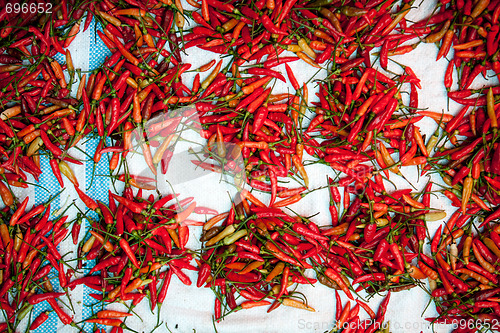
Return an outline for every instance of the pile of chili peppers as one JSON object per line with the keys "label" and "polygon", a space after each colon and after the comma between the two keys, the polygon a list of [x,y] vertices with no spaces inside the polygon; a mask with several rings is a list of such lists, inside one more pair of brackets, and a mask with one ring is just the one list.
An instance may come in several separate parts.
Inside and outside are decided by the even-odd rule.
{"label": "pile of chili peppers", "polygon": [[[416,287],[416,280],[424,279],[428,276],[411,263],[421,254],[421,249],[426,238],[425,222],[443,218],[443,212],[429,212],[428,206],[431,194],[429,185],[421,203],[412,198],[409,190],[400,190],[390,194],[377,196],[366,202],[357,197],[347,208],[342,220],[333,222],[333,227],[322,229],[305,217],[291,217],[277,207],[267,207],[250,193],[245,191],[241,202],[233,206],[229,212],[217,215],[206,222],[201,240],[205,242],[197,285],[211,287],[217,295],[215,307],[216,318],[223,316],[222,309],[231,312],[250,307],[270,305],[268,312],[283,304],[312,309],[307,306],[293,303],[294,293],[287,290],[295,283],[315,283],[317,279],[307,278],[303,271],[314,267],[318,279],[323,285],[342,290],[352,300],[351,284],[359,284],[370,292],[379,292],[389,289],[395,291]],[[246,300],[239,305],[235,301],[235,292]]]}
{"label": "pile of chili peppers", "polygon": [[[0,325],[2,331],[8,331],[18,325],[25,318],[29,318],[32,310],[36,304],[47,301],[63,323],[68,324],[73,323],[72,318],[59,304],[57,300],[63,301],[63,296],[68,296],[66,291],[60,292],[55,292],[51,280],[58,279],[61,288],[65,288],[68,281],[74,273],[74,268],[66,268],[65,253],[61,254],[57,247],[70,233],[68,227],[71,223],[67,222],[67,216],[63,216],[55,220],[49,220],[50,214],[50,204],[37,205],[30,210],[27,209],[29,198],[25,198],[12,214],[9,207],[2,209],[1,214],[0,232],[2,261],[0,273],[1,286],[0,291],[0,306],[7,321]],[[37,325],[34,320],[32,324],[32,330]]]}
{"label": "pile of chili peppers", "polygon": [[[27,172],[38,180],[41,174],[40,163],[40,148],[44,148],[50,160],[50,164],[62,187],[61,171],[73,181],[77,181],[67,163],[82,164],[60,149],[74,134],[74,123],[78,101],[69,95],[76,72],[73,66],[70,52],[66,49],[76,37],[80,27],[79,23],[86,11],[86,5],[74,11],[69,16],[67,4],[61,3],[53,7],[51,14],[42,15],[32,10],[13,12],[9,13],[5,6],[0,12],[2,25],[0,34],[2,38],[0,45],[0,103],[1,107],[0,124],[2,131],[0,138],[0,153],[5,158],[1,165],[3,180],[0,185],[0,194],[6,206],[12,206],[13,200],[5,183],[16,187],[27,187]],[[62,65],[53,58],[58,52],[66,56],[66,64]],[[90,24],[91,17],[88,13],[84,29]],[[71,79],[68,84],[64,71]]]}
{"label": "pile of chili peppers", "polygon": [[[454,228],[452,232],[448,232],[444,229],[445,238],[439,237],[441,233],[441,228],[432,241],[431,248],[435,261],[430,260],[419,264],[429,272],[432,293],[440,318],[428,318],[429,321],[440,323],[454,323],[466,320],[468,328],[478,329],[482,326],[495,326],[494,322],[498,316],[499,310],[497,301],[498,285],[497,270],[495,266],[498,260],[500,242],[498,226],[492,229],[487,229],[479,235],[471,234],[472,224],[464,228]],[[479,319],[479,323],[474,322]]]}
{"label": "pile of chili peppers", "polygon": [[[192,284],[189,278],[182,270],[198,270],[190,264],[193,257],[185,246],[189,237],[188,225],[197,223],[187,219],[192,212],[204,212],[203,207],[197,207],[192,197],[178,201],[177,195],[169,195],[159,198],[149,197],[148,200],[142,199],[141,190],[135,198],[129,186],[121,196],[109,193],[109,205],[104,205],[86,196],[86,204],[88,208],[99,212],[99,221],[91,221],[90,237],[86,237],[78,246],[78,269],[95,259],[95,263],[86,275],[68,283],[68,288],[72,289],[82,284],[99,292],[89,295],[99,301],[110,302],[131,300],[134,307],[148,294],[152,311],[164,302],[172,275],[174,274],[186,285]],[[74,243],[78,241],[78,233],[73,229]],[[105,321],[96,320],[89,323],[99,323],[107,325]],[[168,270],[161,270],[168,265]]]}
{"label": "pile of chili peppers", "polygon": [[[423,254],[423,246],[427,237],[426,222],[441,220],[447,215],[443,212],[438,210],[433,210],[429,207],[432,183],[429,183],[422,194],[415,196],[410,189],[403,189],[387,194],[383,188],[374,191],[381,193],[377,195],[369,188],[364,195],[356,197],[344,210],[345,212],[340,221],[332,220],[333,227],[322,231],[322,235],[330,236],[330,246],[319,253],[324,265],[335,269],[339,272],[353,279],[351,284],[361,284],[359,290],[363,289],[372,292],[377,292],[389,289],[393,291],[409,289],[421,284],[417,281],[423,279],[428,275],[416,267],[418,261]],[[338,193],[331,191],[334,202],[338,202]],[[332,218],[336,218],[337,214],[333,208]]]}
{"label": "pile of chili peppers", "polygon": [[[185,10],[181,1],[88,1],[62,0],[50,7],[50,12],[0,9],[0,156],[0,195],[5,205],[0,226],[2,253],[1,307],[6,315],[2,329],[14,330],[36,303],[47,300],[64,324],[78,325],[55,300],[67,293],[53,293],[50,280],[52,266],[64,291],[83,284],[95,290],[97,304],[129,300],[136,306],[147,294],[152,310],[163,302],[173,273],[187,286],[192,282],[182,270],[198,270],[197,287],[210,287],[216,293],[215,317],[218,321],[231,312],[264,305],[269,312],[282,305],[314,311],[304,296],[295,290],[297,284],[320,283],[342,291],[353,301],[353,292],[394,292],[424,285],[422,279],[429,278],[429,291],[439,314],[432,323],[469,323],[455,332],[473,331],[500,318],[497,272],[500,242],[500,146],[498,142],[499,85],[472,88],[479,74],[486,78],[490,70],[500,74],[500,63],[498,59],[500,2],[493,0],[440,0],[431,16],[415,23],[405,19],[415,1],[263,0],[248,3],[212,0],[186,1],[195,10]],[[124,157],[136,150],[131,141],[136,140],[152,174],[165,173],[173,153],[171,144],[182,118],[196,115],[200,121],[190,123],[208,143],[203,151],[206,161],[193,161],[198,167],[222,173],[246,173],[236,182],[241,198],[226,212],[201,223],[188,220],[190,213],[211,214],[215,212],[173,195],[143,199],[142,190],[155,190],[147,178],[129,174]],[[56,246],[69,235],[66,217],[49,222],[50,205],[39,205],[26,213],[28,199],[18,203],[10,187],[28,187],[28,172],[36,180],[43,177],[39,158],[45,154],[61,187],[67,177],[88,209],[97,213],[97,221],[84,212],[72,224],[71,235],[78,252],[78,267],[67,269]],[[386,72],[391,57],[412,52],[421,43],[439,44],[438,60],[452,55],[443,83],[451,100],[464,106],[455,116],[418,109],[418,91],[422,84],[411,68],[401,64],[402,74]],[[99,137],[98,149],[88,162],[97,163],[110,152],[110,169],[126,185],[122,196],[110,192],[108,205],[94,200],[80,189],[78,180],[68,164],[84,164],[69,154],[89,137]],[[457,209],[431,239],[425,222],[444,219],[445,213],[431,208],[432,181],[419,194],[403,188],[389,193],[385,188],[391,172],[401,176],[401,167],[418,166],[423,174],[439,175],[448,187],[439,189]],[[112,54],[88,76],[75,68],[68,48],[80,30],[87,30],[93,18],[103,27],[95,32]],[[376,314],[359,299],[354,307],[337,301],[335,329],[341,332],[375,332],[383,321],[389,294]],[[319,226],[304,216],[292,216],[281,209],[298,202],[311,192],[325,188],[329,190],[331,226]],[[319,102],[310,104],[307,83],[299,83],[288,63],[302,61],[313,69],[326,69],[327,78],[317,84]],[[309,190],[308,164],[324,163],[338,174],[322,188]],[[115,333],[128,328],[123,319],[131,314],[103,309],[84,322],[112,326]],[[192,46],[225,56],[225,62],[213,60],[195,70],[181,58]],[[189,227],[203,224],[202,247],[199,253],[186,249]],[[426,117],[434,119],[439,126],[429,140],[423,137],[417,122]],[[243,180],[255,191],[269,193],[269,201],[264,203],[240,185]],[[359,307],[363,307],[374,322],[372,326],[360,328]],[[290,84],[295,93],[272,93],[277,80]],[[78,244],[80,229],[85,219],[90,224],[89,234]],[[44,312],[30,324],[33,330],[49,316]],[[281,186],[291,177],[299,183],[298,187]],[[84,276],[83,261],[96,261]],[[54,60],[57,54],[64,54],[65,64]],[[378,47],[378,61],[373,65],[371,57]],[[197,25],[185,31],[186,19]],[[244,171],[233,162],[242,157]],[[197,72],[193,81],[186,78],[193,71]],[[78,277],[70,281],[75,269]],[[139,189],[135,196],[130,186]]]}
{"label": "pile of chili peppers", "polygon": [[[400,165],[425,165],[427,153],[418,129],[414,124],[423,116],[411,117],[418,105],[418,96],[415,90],[421,85],[410,67],[398,81],[412,83],[412,92],[407,114],[394,112],[403,108],[397,82],[371,67],[369,50],[381,43],[406,15],[412,3],[405,4],[393,18],[389,13],[391,2],[369,1],[363,8],[358,4],[318,1],[306,4],[295,1],[280,2],[264,1],[235,6],[207,0],[205,9],[202,3],[201,14],[193,12],[193,19],[204,27],[194,27],[191,34],[184,36],[187,48],[195,45],[205,50],[232,55],[231,75],[241,89],[234,92],[234,84],[217,66],[209,78],[211,84],[202,96],[211,97],[218,103],[197,102],[196,106],[201,116],[200,122],[204,125],[209,142],[233,142],[241,146],[243,158],[248,159],[248,181],[254,189],[271,193],[270,205],[274,204],[278,190],[278,179],[293,173],[300,177],[304,186],[308,186],[309,180],[303,161],[303,151],[317,156],[337,170],[348,174],[352,182],[362,180],[354,175],[351,164],[372,160],[377,148],[369,156],[360,156],[372,143],[377,144],[373,133],[383,133],[393,143],[403,135],[409,139],[395,143],[402,159]],[[320,69],[322,63],[328,70],[328,78],[319,90],[320,103],[314,108],[308,106],[308,89],[305,84],[300,85],[288,63],[300,60]],[[288,80],[296,94],[271,94],[272,88],[265,88],[271,79],[286,81],[285,77],[273,68],[285,64]],[[377,159],[383,168],[395,164],[389,156],[392,151],[381,148]],[[355,34],[363,34],[364,49],[356,55],[360,42],[354,38]],[[296,57],[278,57],[284,50],[295,53]],[[233,15],[243,13],[238,22]],[[307,117],[311,119],[304,132]],[[345,178],[342,184],[347,185],[349,181]],[[319,130],[321,135],[313,136]]]}
{"label": "pile of chili peppers", "polygon": [[[376,314],[367,304],[359,300],[356,300],[356,304],[351,309],[351,301],[347,301],[343,307],[342,305],[342,301],[337,291],[336,294],[336,308],[335,323],[333,331],[339,332],[350,333],[361,331],[366,332],[389,332],[390,327],[389,322],[384,322],[384,320],[391,293],[389,292],[380,304]],[[361,307],[369,316],[371,318],[363,321],[359,319],[359,315],[358,316]]]}
{"label": "pile of chili peppers", "polygon": [[[496,1],[458,1],[449,3],[443,2],[434,15],[408,27],[405,32],[421,35],[427,34],[423,41],[441,44],[437,59],[448,56],[453,48],[443,81],[450,99],[462,106],[455,116],[424,111],[419,113],[433,118],[441,128],[429,140],[430,152],[434,153],[434,160],[424,169],[438,171],[449,188],[443,191],[457,209],[444,226],[439,228],[431,242],[432,260],[428,256],[418,264],[430,272],[432,296],[439,314],[438,318],[428,318],[432,323],[460,323],[456,332],[473,332],[483,329],[497,330],[498,305],[495,301],[498,287],[496,264],[499,260],[497,220],[500,214],[497,178],[500,171],[500,148],[498,144],[497,125],[500,112],[498,100],[499,86],[489,84],[477,86],[477,80],[481,74],[486,80],[489,70],[498,76],[500,72],[500,63],[498,59],[500,4]],[[449,142],[452,146],[437,145],[438,142]],[[453,80],[455,72],[458,80]]]}
{"label": "pile of chili peppers", "polygon": [[[325,241],[326,237],[322,236],[314,222],[291,217],[278,208],[267,207],[250,193],[244,191],[245,198],[239,203],[233,206],[229,212],[217,215],[207,221],[203,227],[204,232],[201,238],[205,249],[201,256],[197,284],[198,288],[204,286],[212,288],[217,296],[215,303],[215,318],[218,320],[227,313],[258,306],[269,306],[267,311],[270,312],[281,305],[298,307],[311,311],[315,311],[290,290],[294,284],[313,284],[317,280],[304,276],[305,270],[313,267],[305,261],[311,254],[314,247],[304,239],[309,238]],[[241,296],[246,300],[237,305],[235,293]]]}

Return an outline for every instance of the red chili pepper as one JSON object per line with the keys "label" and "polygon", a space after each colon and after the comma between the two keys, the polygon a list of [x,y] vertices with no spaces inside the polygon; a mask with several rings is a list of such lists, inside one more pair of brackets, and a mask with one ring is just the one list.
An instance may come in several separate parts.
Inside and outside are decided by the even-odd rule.
{"label": "red chili pepper", "polygon": [[[219,322],[220,319],[222,315],[221,302],[218,297],[217,299],[216,297],[215,302],[214,309],[214,313],[215,319]],[[204,0],[202,1],[206,1],[208,0]]]}
{"label": "red chili pepper", "polygon": [[151,309],[153,312],[155,308],[157,303],[157,288],[156,290],[157,282],[157,278],[155,275],[151,277],[152,282],[149,285],[148,283],[148,288],[150,293]]}
{"label": "red chili pepper", "polygon": [[91,198],[77,187],[75,185],[75,189],[80,198],[88,208],[94,211],[98,209],[99,207],[97,203]]}
{"label": "red chili pepper", "polygon": [[55,299],[47,299],[47,301],[55,312],[56,312],[58,316],[62,323],[66,325],[70,325],[73,321],[72,317],[68,315],[65,311],[60,308]]}
{"label": "red chili pepper", "polygon": [[450,283],[446,277],[442,268],[439,268],[437,269],[442,283],[447,294],[451,294],[454,292],[454,288],[453,287]]}
{"label": "red chili pepper", "polygon": [[28,303],[34,305],[49,299],[54,299],[59,297],[65,295],[65,293],[49,292],[48,292],[41,294],[37,294],[32,296],[27,299]]}
{"label": "red chili pepper", "polygon": [[157,301],[159,308],[160,308],[166,296],[166,295],[171,278],[173,272],[172,270],[168,270],[165,275],[163,283],[161,288],[158,294]]}
{"label": "red chili pepper", "polygon": [[129,258],[134,266],[138,269],[141,267],[137,259],[128,242],[123,238],[122,237],[119,241],[119,244],[122,249]]}
{"label": "red chili pepper", "polygon": [[[47,265],[43,267],[33,276],[33,280],[35,281],[39,280],[48,275],[52,267],[50,266],[52,265]],[[57,265],[56,267],[58,267]]]}
{"label": "red chili pepper", "polygon": [[14,286],[15,282],[13,280],[9,279],[4,282],[2,287],[0,289],[0,297],[2,297]]}
{"label": "red chili pepper", "polygon": [[391,294],[391,293],[390,289],[386,296],[383,300],[379,306],[379,309],[378,309],[376,318],[382,320],[382,322],[384,317],[387,309],[387,306],[389,302]]}
{"label": "red chili pepper", "polygon": [[40,137],[42,138],[43,142],[47,149],[57,157],[59,157],[62,155],[62,151],[56,146],[52,143],[48,137],[46,132],[44,130],[40,130]]}
{"label": "red chili pepper", "polygon": [[118,257],[112,256],[108,258],[101,261],[94,266],[89,273],[90,274],[91,274],[95,272],[100,271],[107,268],[107,267],[111,267],[117,264],[118,264],[121,259],[120,257]]}
{"label": "red chili pepper", "polygon": [[295,223],[293,226],[293,230],[299,234],[305,236],[305,237],[309,237],[313,239],[322,240],[328,240],[328,238],[319,234],[319,233],[312,231],[303,224],[299,223]]}
{"label": "red chili pepper", "polygon": [[21,204],[17,209],[14,214],[12,214],[9,224],[12,226],[19,223],[17,222],[24,213],[29,200],[29,197],[26,197]]}
{"label": "red chili pepper", "polygon": [[290,269],[287,265],[283,270],[282,275],[280,289],[276,295],[276,299],[273,304],[275,306],[271,306],[268,310],[268,313],[278,307],[277,303],[279,303],[279,300],[285,292],[288,284],[288,281],[290,273]]}
{"label": "red chili pepper", "polygon": [[327,268],[324,274],[338,284],[338,286],[342,289],[349,299],[354,300],[350,291],[348,287],[344,281],[336,271],[330,268]]}
{"label": "red chili pepper", "polygon": [[373,274],[367,274],[359,277],[353,280],[352,284],[357,284],[370,281],[385,281],[386,277],[385,274],[381,273],[375,273]]}
{"label": "red chili pepper", "polygon": [[172,272],[180,279],[183,284],[187,285],[191,285],[192,282],[191,281],[189,277],[185,274],[177,267],[174,265],[170,263],[169,265]]}
{"label": "red chili pepper", "polygon": [[200,267],[200,269],[198,275],[197,283],[197,287],[200,288],[207,280],[210,275],[211,271],[211,268],[209,264],[205,263]]}
{"label": "red chili pepper", "polygon": [[[486,225],[490,222],[496,219],[500,218],[500,209],[499,207],[496,211],[491,214],[480,224],[480,228]],[[484,177],[487,179],[490,177],[488,177]],[[492,179],[490,178],[490,182]]]}
{"label": "red chili pepper", "polygon": [[84,322],[91,323],[100,324],[102,325],[118,327],[122,326],[123,324],[122,320],[118,319],[106,318],[99,318],[95,319],[88,319]]}
{"label": "red chili pepper", "polygon": [[111,196],[118,202],[123,205],[127,208],[134,213],[139,214],[143,211],[143,206],[139,204],[124,197],[122,197],[110,192]]}
{"label": "red chili pepper", "polygon": [[41,313],[40,314],[37,318],[34,319],[29,328],[30,330],[34,330],[41,326],[49,317],[49,313],[51,312],[46,311]]}

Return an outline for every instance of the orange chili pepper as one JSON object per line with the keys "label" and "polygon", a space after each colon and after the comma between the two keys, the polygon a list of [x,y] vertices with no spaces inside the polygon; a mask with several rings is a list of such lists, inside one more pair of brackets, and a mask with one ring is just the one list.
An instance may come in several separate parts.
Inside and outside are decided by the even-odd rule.
{"label": "orange chili pepper", "polygon": [[408,195],[404,194],[402,196],[403,201],[404,201],[411,206],[418,209],[424,209],[426,208],[424,204],[421,203],[416,201]]}
{"label": "orange chili pepper", "polygon": [[251,94],[254,90],[262,86],[263,86],[273,78],[269,76],[266,76],[244,87],[242,87],[241,92],[245,95]]}
{"label": "orange chili pepper", "polygon": [[414,137],[418,146],[425,157],[428,157],[429,155],[425,144],[422,136],[419,130],[416,129],[414,132]]}
{"label": "orange chili pepper", "polygon": [[113,36],[113,41],[120,52],[126,59],[136,66],[139,65],[139,60],[130,53],[116,36]]}
{"label": "orange chili pepper", "polygon": [[65,161],[61,160],[59,163],[59,168],[61,173],[67,177],[76,187],[79,187],[79,184],[77,179],[71,168],[69,166]]}
{"label": "orange chili pepper", "polygon": [[255,205],[259,207],[265,207],[267,206],[263,203],[252,194],[245,189],[242,189],[241,194],[243,197]]}
{"label": "orange chili pepper", "polygon": [[265,281],[269,282],[271,281],[277,276],[282,273],[285,266],[286,265],[282,262],[278,262],[274,268],[272,270],[266,277]]}
{"label": "orange chili pepper", "polygon": [[235,27],[232,34],[232,38],[235,40],[238,39],[242,30],[246,25],[244,22],[240,21],[239,21],[237,25]]}
{"label": "orange chili pepper", "polygon": [[[471,199],[479,206],[484,210],[486,211],[490,211],[491,209],[491,208],[487,206],[485,202],[474,193],[471,194]],[[476,178],[472,177],[474,179],[478,179],[479,177]],[[474,171],[474,166],[472,171],[473,173]],[[480,164],[477,165],[480,166]]]}
{"label": "orange chili pepper", "polygon": [[178,235],[175,231],[176,230],[171,229],[167,229],[167,231],[172,239],[175,245],[179,248],[181,248]]}
{"label": "orange chili pepper", "polygon": [[109,165],[110,170],[116,170],[116,169],[118,166],[120,158],[120,154],[115,152],[112,156],[110,160]]}
{"label": "orange chili pepper", "polygon": [[254,261],[242,269],[236,274],[245,274],[250,272],[255,269],[256,269],[264,264],[264,262],[262,261]]}
{"label": "orange chili pepper", "polygon": [[174,218],[176,222],[176,223],[180,223],[187,219],[192,212],[193,212],[196,207],[196,202],[192,202],[188,207],[181,212],[177,213]]}
{"label": "orange chili pepper", "polygon": [[195,8],[199,8],[197,9],[201,8],[201,5],[197,2],[194,0],[186,0],[186,2],[190,5]]}
{"label": "orange chili pepper", "polygon": [[394,173],[399,173],[399,168],[396,164],[395,162],[390,155],[386,147],[381,142],[379,145],[379,149],[381,156],[385,163],[388,168],[389,166],[389,170]]}
{"label": "orange chili pepper", "polygon": [[66,83],[63,71],[60,64],[56,61],[54,60],[50,62],[50,65],[54,72],[54,74],[59,81],[59,83],[63,89],[67,87],[67,83]]}
{"label": "orange chili pepper", "polygon": [[447,235],[449,233],[453,230],[453,228],[461,213],[460,210],[456,210],[454,214],[451,216],[446,225],[443,231],[443,234]]}
{"label": "orange chili pepper", "polygon": [[464,50],[475,47],[480,46],[484,44],[484,41],[481,39],[476,39],[478,40],[474,40],[461,44],[454,45],[453,48],[456,50]]}
{"label": "orange chili pepper", "polygon": [[264,150],[268,149],[268,143],[263,141],[258,142],[246,141],[241,141],[236,144],[242,148],[246,147],[247,148],[259,149]]}
{"label": "orange chili pepper", "polygon": [[411,266],[408,271],[410,276],[415,279],[423,279],[427,278],[427,275],[422,272],[418,267],[411,265]]}
{"label": "orange chili pepper", "polygon": [[455,34],[453,27],[447,30],[442,40],[441,46],[439,52],[438,52],[436,60],[438,60],[442,57],[448,54],[453,38]]}
{"label": "orange chili pepper", "polygon": [[243,309],[249,309],[255,307],[271,305],[271,302],[265,300],[257,301],[249,300],[241,303],[240,306]]}
{"label": "orange chili pepper", "polygon": [[146,15],[147,11],[140,8],[125,8],[123,9],[118,9],[113,12],[114,15],[130,16],[143,17]]}
{"label": "orange chili pepper", "polygon": [[139,24],[135,24],[134,27],[134,31],[136,42],[136,44],[138,48],[142,47],[144,40],[141,29],[140,30]]}
{"label": "orange chili pepper", "polygon": [[74,68],[73,62],[71,54],[69,50],[66,50],[65,56],[66,60],[66,65],[67,69],[70,73],[70,75],[74,75],[74,73],[73,73],[75,69]]}
{"label": "orange chili pepper", "polygon": [[6,249],[11,242],[11,239],[7,225],[3,223],[1,223],[0,226],[0,236],[5,247]]}
{"label": "orange chili pepper", "polygon": [[301,200],[304,197],[300,194],[296,194],[290,197],[274,203],[272,206],[273,207],[283,207],[288,206],[297,202]]}
{"label": "orange chili pepper", "polygon": [[350,301],[348,301],[344,307],[335,325],[335,328],[339,330],[341,330],[343,326],[343,325],[347,320],[349,316],[351,310],[350,305]]}
{"label": "orange chili pepper", "polygon": [[203,89],[207,89],[210,84],[212,83],[219,73],[222,65],[222,60],[220,60],[217,64],[213,70],[206,79],[202,82],[201,87]]}
{"label": "orange chili pepper", "polygon": [[297,155],[294,155],[292,158],[292,162],[301,176],[303,178],[305,187],[308,187],[309,183],[309,179],[306,171],[301,161]]}
{"label": "orange chili pepper", "polygon": [[13,195],[12,194],[8,187],[7,187],[3,181],[0,181],[0,196],[6,206],[10,206],[13,205],[14,201]]}
{"label": "orange chili pepper", "polygon": [[300,301],[295,299],[290,298],[286,297],[288,298],[283,299],[282,303],[284,306],[295,307],[293,308],[303,309],[308,311],[315,312],[315,309]]}
{"label": "orange chili pepper", "polygon": [[464,232],[462,228],[461,228],[452,232],[441,244],[438,249],[438,253],[439,252],[442,250],[452,242],[452,241],[457,239],[463,236]]}
{"label": "orange chili pepper", "polygon": [[216,60],[212,59],[214,60],[212,60],[208,63],[201,66],[197,69],[196,68],[196,72],[204,72],[210,69],[216,62]]}
{"label": "orange chili pepper", "polygon": [[441,252],[438,252],[436,255],[436,259],[439,265],[438,269],[438,271],[440,266],[443,270],[449,271],[451,270],[451,266],[444,260],[443,255]]}
{"label": "orange chili pepper", "polygon": [[316,58],[316,54],[313,49],[309,46],[305,38],[302,38],[298,40],[298,44],[302,51],[314,60]]}
{"label": "orange chili pepper", "polygon": [[231,263],[225,264],[225,268],[232,270],[237,270],[239,271],[245,268],[246,264],[247,263],[241,262],[235,262]]}
{"label": "orange chili pepper", "polygon": [[323,68],[318,64],[316,62],[303,52],[296,52],[295,54],[301,59],[305,62],[313,67],[318,68]]}
{"label": "orange chili pepper", "polygon": [[470,199],[472,192],[474,181],[474,179],[469,175],[470,176],[466,177],[463,183],[461,210],[462,214],[466,214],[467,205]]}
{"label": "orange chili pepper", "polygon": [[487,98],[487,110],[488,116],[491,121],[491,128],[492,126],[494,132],[496,133],[498,126],[498,121],[495,110],[494,101],[494,97],[492,88],[490,87],[487,93],[486,100]]}
{"label": "orange chili pepper", "polygon": [[7,120],[8,119],[16,116],[20,114],[21,112],[21,106],[14,106],[5,110],[0,114],[0,118],[3,120]]}
{"label": "orange chili pepper", "polygon": [[487,285],[491,282],[485,277],[475,272],[465,268],[459,268],[461,269],[456,269],[455,272],[456,273],[464,274],[476,280],[482,284]]}
{"label": "orange chili pepper", "polygon": [[422,42],[427,43],[435,43],[440,41],[446,34],[451,24],[451,20],[447,20],[444,24],[442,28],[438,31],[430,34],[423,39]]}
{"label": "orange chili pepper", "polygon": [[153,158],[151,152],[150,146],[148,142],[145,142],[141,144],[141,146],[144,158],[146,163],[154,175],[157,175],[157,171],[155,166],[153,162]]}
{"label": "orange chili pepper", "polygon": [[454,118],[454,116],[450,114],[445,114],[436,112],[428,111],[418,111],[418,113],[424,116],[429,117],[433,119],[438,122],[442,122],[446,123],[450,121]]}
{"label": "orange chili pepper", "polygon": [[100,16],[105,20],[114,25],[118,27],[121,26],[121,21],[117,18],[105,12],[102,12],[96,9],[96,14]]}
{"label": "orange chili pepper", "polygon": [[133,291],[142,285],[143,285],[144,282],[146,282],[139,278],[135,278],[125,289],[124,292],[125,294],[129,293]]}
{"label": "orange chili pepper", "polygon": [[210,219],[204,224],[203,229],[204,230],[208,230],[211,228],[217,223],[221,221],[229,216],[229,212],[225,212],[227,213],[222,213],[215,216]]}
{"label": "orange chili pepper", "polygon": [[493,240],[487,237],[485,237],[484,239],[483,237],[483,242],[496,256],[500,258],[500,250],[497,246]]}
{"label": "orange chili pepper", "polygon": [[490,3],[490,0],[480,0],[476,2],[475,6],[472,11],[468,18],[467,16],[466,24],[468,24],[470,23],[477,17],[487,8]]}
{"label": "orange chili pepper", "polygon": [[204,20],[208,23],[210,21],[210,17],[209,13],[207,0],[202,0],[201,5],[201,13]]}
{"label": "orange chili pepper", "polygon": [[469,234],[465,240],[464,242],[463,251],[462,249],[464,263],[467,265],[469,263],[470,255],[470,251],[472,243],[472,238]]}
{"label": "orange chili pepper", "polygon": [[90,232],[92,236],[94,236],[96,240],[100,242],[103,246],[106,251],[111,252],[114,250],[114,247],[109,240],[107,240],[101,235],[91,230]]}
{"label": "orange chili pepper", "polygon": [[159,269],[164,266],[162,264],[158,262],[154,262],[153,264],[143,267],[138,271],[142,274],[144,274],[155,271]]}
{"label": "orange chili pepper", "polygon": [[478,261],[482,268],[491,273],[495,273],[496,272],[496,268],[484,259],[477,247],[474,243],[472,243],[472,247],[474,255],[477,261]]}

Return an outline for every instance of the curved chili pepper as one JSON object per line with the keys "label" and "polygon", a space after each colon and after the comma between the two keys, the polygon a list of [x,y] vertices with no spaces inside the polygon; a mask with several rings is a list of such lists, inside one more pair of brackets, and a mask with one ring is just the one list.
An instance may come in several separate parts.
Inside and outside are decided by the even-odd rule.
{"label": "curved chili pepper", "polygon": [[122,238],[119,240],[119,244],[122,249],[129,258],[134,266],[139,269],[140,267],[139,263],[137,259],[128,242],[123,238]]}
{"label": "curved chili pepper", "polygon": [[52,299],[47,299],[48,304],[49,303],[52,308],[57,314],[62,323],[66,325],[70,325],[73,321],[72,317],[68,315],[65,311],[61,309],[55,300],[56,299],[50,298]]}
{"label": "curved chili pepper", "polygon": [[34,295],[29,298],[28,299],[28,303],[34,305],[49,299],[54,299],[59,297],[65,295],[65,293],[49,292],[51,293],[47,293]]}
{"label": "curved chili pepper", "polygon": [[327,268],[324,273],[328,277],[337,283],[341,289],[342,289],[349,299],[354,300],[350,291],[347,285],[344,281],[336,271],[330,268]]}
{"label": "curved chili pepper", "polygon": [[46,148],[57,157],[60,157],[62,154],[63,153],[61,149],[60,149],[52,143],[48,137],[46,132],[42,130],[40,130],[40,135]]}
{"label": "curved chili pepper", "polygon": [[39,314],[33,321],[29,327],[30,330],[34,330],[41,326],[49,317],[49,313],[51,312],[46,311]]}

